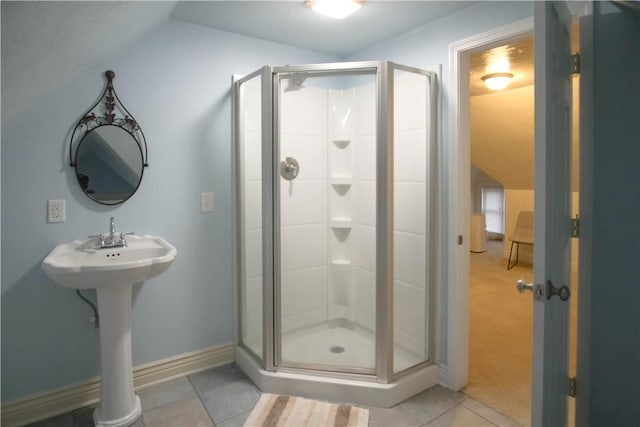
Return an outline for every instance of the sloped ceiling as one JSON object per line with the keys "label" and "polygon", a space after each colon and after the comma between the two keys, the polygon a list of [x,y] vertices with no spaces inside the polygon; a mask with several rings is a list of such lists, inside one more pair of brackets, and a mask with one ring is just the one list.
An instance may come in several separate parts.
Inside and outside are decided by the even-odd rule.
{"label": "sloped ceiling", "polygon": [[[534,189],[534,85],[496,92],[471,97],[470,112],[471,162],[487,174],[499,182],[507,189]],[[579,161],[579,109],[579,78],[573,77],[573,104],[572,181],[573,191],[578,191]]]}
{"label": "sloped ceiling", "polygon": [[[473,53],[470,58],[470,121],[471,161],[474,165],[509,189],[534,190],[534,42],[532,36],[526,36],[501,46]],[[579,162],[579,77],[573,76],[573,115],[572,180],[573,190],[578,192]],[[483,75],[496,71],[512,73],[514,76],[506,90],[495,92],[487,89],[481,79]],[[579,52],[579,28],[576,22],[572,28],[572,52]],[[506,69],[492,70],[493,62],[502,59],[506,60]]]}
{"label": "sloped ceiling", "polygon": [[69,81],[91,67],[104,63],[118,51],[149,30],[168,19],[175,6],[176,1],[150,2],[139,1],[77,2],[14,2],[2,1],[1,7],[2,65],[2,103],[11,103],[12,109],[3,109],[3,121],[10,121],[16,116],[28,110],[29,106],[48,94],[55,88]]}
{"label": "sloped ceiling", "polygon": [[534,85],[514,89],[496,92],[471,97],[470,113],[471,125],[471,162],[498,181],[507,189],[533,189],[534,171]]}

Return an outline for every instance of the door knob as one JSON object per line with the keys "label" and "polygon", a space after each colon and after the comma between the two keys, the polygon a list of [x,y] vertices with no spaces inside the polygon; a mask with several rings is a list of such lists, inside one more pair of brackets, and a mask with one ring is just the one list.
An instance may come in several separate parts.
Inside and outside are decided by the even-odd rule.
{"label": "door knob", "polygon": [[542,301],[546,298],[547,300],[551,299],[555,294],[563,301],[567,301],[570,296],[570,289],[565,285],[556,288],[550,280],[546,281],[545,285],[535,284],[527,284],[522,278],[516,281],[517,288],[520,293],[524,293],[527,290],[534,292],[534,299],[537,301]]}
{"label": "door knob", "polygon": [[527,284],[522,278],[516,281],[517,288],[520,293],[524,293],[526,290],[533,291],[534,284]]}
{"label": "door knob", "polygon": [[547,299],[549,299],[556,294],[562,301],[567,301],[571,294],[569,287],[565,285],[559,287],[555,287],[549,279],[546,283],[547,291]]}
{"label": "door knob", "polygon": [[543,301],[544,297],[544,291],[543,286],[536,284],[527,284],[521,277],[516,283],[517,288],[520,293],[523,293],[528,290],[533,292],[534,296],[534,300],[539,301]]}

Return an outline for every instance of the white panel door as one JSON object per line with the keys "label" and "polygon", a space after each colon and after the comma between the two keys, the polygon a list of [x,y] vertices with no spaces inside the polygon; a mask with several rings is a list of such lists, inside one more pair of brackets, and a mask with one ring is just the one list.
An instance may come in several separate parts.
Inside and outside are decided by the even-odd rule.
{"label": "white panel door", "polygon": [[[558,295],[550,295],[545,285],[550,282],[557,288],[570,285],[571,239],[570,227],[571,209],[571,143],[572,61],[570,49],[570,31],[571,17],[565,2],[535,2],[534,28],[535,42],[535,235],[534,258],[534,315],[532,386],[532,425],[549,427],[567,425],[567,407],[566,400],[568,388],[567,362],[569,313],[569,301],[562,301]],[[537,293],[542,293],[541,298],[536,298]]]}

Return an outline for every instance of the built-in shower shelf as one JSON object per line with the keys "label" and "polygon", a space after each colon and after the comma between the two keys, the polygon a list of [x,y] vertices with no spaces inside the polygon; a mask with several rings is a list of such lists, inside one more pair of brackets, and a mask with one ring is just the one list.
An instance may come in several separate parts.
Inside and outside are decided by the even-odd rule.
{"label": "built-in shower shelf", "polygon": [[351,186],[353,181],[352,177],[350,176],[332,176],[330,179],[331,184],[337,186]]}
{"label": "built-in shower shelf", "polygon": [[333,142],[339,149],[344,149],[350,144],[351,140],[345,139],[334,139]]}
{"label": "built-in shower shelf", "polygon": [[350,260],[342,259],[335,259],[331,261],[332,263],[332,265],[340,267],[346,267],[351,266],[351,262]]}
{"label": "built-in shower shelf", "polygon": [[330,220],[330,224],[332,228],[337,228],[348,229],[352,228],[352,226],[353,222],[351,218],[333,218]]}

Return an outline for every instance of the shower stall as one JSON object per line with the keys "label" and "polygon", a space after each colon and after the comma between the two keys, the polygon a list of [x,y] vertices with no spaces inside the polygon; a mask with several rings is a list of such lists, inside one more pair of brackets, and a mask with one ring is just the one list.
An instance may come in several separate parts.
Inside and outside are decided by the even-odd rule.
{"label": "shower stall", "polygon": [[236,328],[236,362],[263,391],[386,406],[391,406],[437,383],[439,374],[435,358],[434,339],[436,192],[438,93],[436,72],[380,61],[274,67],[266,66],[233,82],[234,117],[235,271],[237,311]]}

